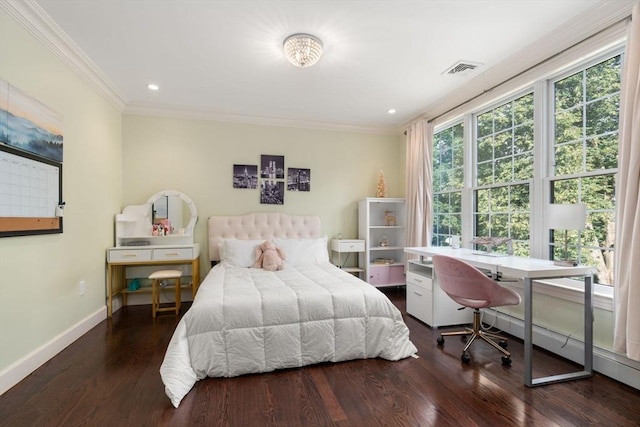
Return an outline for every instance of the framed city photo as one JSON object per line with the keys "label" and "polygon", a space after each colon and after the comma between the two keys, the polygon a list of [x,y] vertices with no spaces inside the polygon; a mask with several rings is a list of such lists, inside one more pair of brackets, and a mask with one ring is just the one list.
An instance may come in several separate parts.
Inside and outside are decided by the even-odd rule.
{"label": "framed city photo", "polygon": [[284,181],[262,180],[260,186],[261,184],[260,193],[260,204],[267,204],[284,205]]}
{"label": "framed city photo", "polygon": [[284,179],[284,156],[270,155],[261,155],[260,173],[260,177],[263,178],[272,180],[275,179]]}
{"label": "framed city photo", "polygon": [[290,191],[310,191],[310,169],[288,168],[287,173],[287,189]]}
{"label": "framed city photo", "polygon": [[244,189],[256,189],[258,180],[258,165],[247,165],[233,164],[233,188]]}

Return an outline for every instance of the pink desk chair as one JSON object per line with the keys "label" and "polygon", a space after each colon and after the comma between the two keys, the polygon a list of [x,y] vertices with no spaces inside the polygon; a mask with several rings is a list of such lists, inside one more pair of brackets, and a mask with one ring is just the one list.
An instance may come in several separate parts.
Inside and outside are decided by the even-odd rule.
{"label": "pink desk chair", "polygon": [[[514,305],[520,304],[522,298],[515,291],[501,286],[478,269],[458,259],[440,255],[433,255],[433,262],[436,278],[442,290],[455,301],[465,307],[474,308],[473,326],[463,331],[450,332],[442,333],[438,338],[437,342],[440,347],[444,344],[444,336],[463,335],[470,335],[463,350],[461,360],[465,363],[470,363],[470,357],[467,351],[476,338],[480,338],[491,345],[503,354],[502,361],[504,365],[511,365],[510,353],[506,350],[507,342],[499,335],[483,331],[480,320],[480,308]],[[501,340],[497,344],[494,339]]]}

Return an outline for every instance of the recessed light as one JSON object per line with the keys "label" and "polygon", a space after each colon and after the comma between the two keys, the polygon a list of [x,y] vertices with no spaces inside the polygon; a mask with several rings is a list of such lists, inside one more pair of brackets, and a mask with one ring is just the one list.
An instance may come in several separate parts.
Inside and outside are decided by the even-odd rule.
{"label": "recessed light", "polygon": [[151,83],[147,85],[147,88],[150,90],[155,91],[159,90],[159,86],[157,84]]}
{"label": "recessed light", "polygon": [[395,114],[396,112],[396,110],[394,109],[391,109],[387,110],[387,113],[390,114]]}

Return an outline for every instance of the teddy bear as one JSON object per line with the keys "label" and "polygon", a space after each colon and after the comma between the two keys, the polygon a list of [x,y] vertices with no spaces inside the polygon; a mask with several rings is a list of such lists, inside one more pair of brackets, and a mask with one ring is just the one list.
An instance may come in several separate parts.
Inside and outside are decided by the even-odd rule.
{"label": "teddy bear", "polygon": [[262,268],[268,271],[282,270],[284,266],[285,255],[282,249],[276,247],[274,243],[270,241],[266,241],[257,247],[255,252],[256,256],[256,263],[254,264],[254,268]]}

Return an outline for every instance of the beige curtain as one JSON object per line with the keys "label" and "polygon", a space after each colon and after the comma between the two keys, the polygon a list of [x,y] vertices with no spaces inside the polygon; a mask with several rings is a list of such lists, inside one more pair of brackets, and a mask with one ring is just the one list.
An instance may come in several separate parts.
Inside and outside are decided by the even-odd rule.
{"label": "beige curtain", "polygon": [[615,314],[614,347],[616,351],[626,354],[631,359],[640,361],[640,185],[640,1],[634,6],[629,26],[622,78],[622,90],[620,106],[620,124],[619,157],[617,188],[616,236],[615,261]]}
{"label": "beige curtain", "polygon": [[406,154],[406,181],[407,217],[407,247],[418,247],[430,245],[432,225],[432,213],[431,209],[432,203],[432,153],[433,125],[423,120],[419,120],[411,125],[407,131]]}

